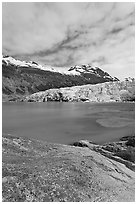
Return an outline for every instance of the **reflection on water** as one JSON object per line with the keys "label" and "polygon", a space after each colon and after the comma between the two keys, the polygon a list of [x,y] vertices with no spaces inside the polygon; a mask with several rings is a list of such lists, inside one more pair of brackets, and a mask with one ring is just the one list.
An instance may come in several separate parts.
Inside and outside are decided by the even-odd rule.
{"label": "reflection on water", "polygon": [[28,137],[43,140],[50,142],[61,143],[67,144],[81,139],[85,139],[93,141],[93,142],[102,143],[110,141],[114,141],[123,136],[134,134],[134,120],[135,114],[134,112],[135,108],[133,103],[104,103],[100,104],[82,103],[66,103],[50,102],[48,103],[3,103],[3,114],[2,118],[3,126],[3,133],[13,134],[24,137]]}

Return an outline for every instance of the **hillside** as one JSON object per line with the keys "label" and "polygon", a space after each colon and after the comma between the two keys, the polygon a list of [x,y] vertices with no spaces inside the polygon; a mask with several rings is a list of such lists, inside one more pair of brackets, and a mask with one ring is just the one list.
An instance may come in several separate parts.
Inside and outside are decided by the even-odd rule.
{"label": "hillside", "polygon": [[118,82],[120,81],[114,82],[107,82],[99,84],[93,85],[90,84],[81,86],[76,86],[64,88],[55,89],[51,89],[41,92],[35,93],[31,95],[24,97],[23,101],[33,102],[37,102],[56,101],[61,101],[65,102],[72,101],[82,101],[99,102],[103,102],[130,101],[135,101],[135,81],[133,80],[126,80],[128,81]]}
{"label": "hillside", "polygon": [[87,65],[75,66],[68,69],[54,68],[45,65],[45,67],[36,63],[37,62],[28,62],[17,60],[11,57],[7,56],[5,56],[2,60],[2,84],[3,100],[15,100],[19,98],[22,98],[22,96],[32,94],[36,92],[48,90],[49,89],[65,87],[69,87],[82,85],[89,84],[95,84],[113,81],[118,81],[117,77],[112,77],[106,72],[97,67],[93,68],[89,65]]}
{"label": "hillside", "polygon": [[73,202],[131,202],[135,201],[135,183],[134,160],[134,156],[129,157],[130,152],[125,149],[130,148],[134,155],[134,141],[126,138],[121,142],[100,146],[87,141],[83,141],[73,144],[76,147],[68,145],[52,144],[45,142],[36,140],[32,140],[9,135],[3,135],[3,150],[2,191],[3,202],[58,202],[62,201]]}

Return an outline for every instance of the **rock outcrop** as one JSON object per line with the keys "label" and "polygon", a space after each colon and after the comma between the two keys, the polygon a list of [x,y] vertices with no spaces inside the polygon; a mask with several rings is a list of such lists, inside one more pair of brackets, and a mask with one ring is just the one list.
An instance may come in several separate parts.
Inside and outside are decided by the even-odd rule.
{"label": "rock outcrop", "polygon": [[72,101],[81,101],[102,102],[106,102],[125,101],[134,101],[135,99],[135,86],[134,88],[135,83],[134,81],[130,82],[131,81],[117,82],[119,81],[115,82],[109,82],[93,85],[88,85],[78,86],[63,88],[55,89],[51,89],[41,92],[35,93],[24,98],[23,101],[33,102],[37,102],[56,101],[61,101],[65,102]]}
{"label": "rock outcrop", "polygon": [[80,142],[86,144],[79,147],[75,147],[67,145],[52,144],[45,142],[36,140],[32,140],[25,138],[21,138],[9,135],[3,135],[3,151],[2,190],[3,202],[57,202],[61,201],[74,202],[130,202],[135,201],[135,172],[119,161],[112,158],[101,152],[102,147],[98,147],[94,144],[87,142]]}
{"label": "rock outcrop", "polygon": [[82,140],[78,142],[74,142],[73,144],[70,144],[74,146],[84,147],[88,147],[88,148],[97,152],[99,152],[106,157],[110,158],[121,163],[122,163],[128,168],[134,171],[135,171],[135,136],[125,136],[120,139],[120,141],[114,142],[106,143],[102,145],[99,145],[92,142],[86,140]]}

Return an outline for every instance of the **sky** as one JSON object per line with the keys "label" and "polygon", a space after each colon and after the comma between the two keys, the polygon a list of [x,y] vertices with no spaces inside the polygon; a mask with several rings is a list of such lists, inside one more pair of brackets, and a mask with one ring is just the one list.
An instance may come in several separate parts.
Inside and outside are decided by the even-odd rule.
{"label": "sky", "polygon": [[2,2],[2,51],[3,55],[9,55],[18,59],[35,61],[42,64],[46,64],[54,66],[69,67],[78,64],[90,64],[94,67],[97,66],[106,71],[111,75],[122,79],[126,77],[134,77],[135,73],[135,4],[132,2],[125,3],[115,2],[104,3],[90,2],[82,2],[78,3],[70,2],[54,2],[23,2],[25,3],[17,2]]}

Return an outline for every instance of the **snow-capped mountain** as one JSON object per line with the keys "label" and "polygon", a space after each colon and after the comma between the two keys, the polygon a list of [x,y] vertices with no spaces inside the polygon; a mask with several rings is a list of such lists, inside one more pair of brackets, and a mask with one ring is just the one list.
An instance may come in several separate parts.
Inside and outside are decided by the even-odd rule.
{"label": "snow-capped mountain", "polygon": [[62,74],[66,74],[70,75],[68,74],[75,75],[80,75],[80,73],[74,70],[75,71],[71,70],[73,71],[68,71],[68,69],[60,67],[56,67],[48,65],[42,65],[37,63],[33,61],[29,61],[29,62],[19,60],[9,56],[2,56],[2,63],[8,65],[13,65],[19,67],[30,67],[37,68],[42,70],[54,72],[58,72]]}
{"label": "snow-capped mountain", "polygon": [[69,68],[55,67],[47,65],[41,65],[33,61],[28,62],[15,59],[12,57],[7,56],[3,56],[2,59],[2,88],[4,97],[9,100],[16,100],[17,96],[19,98],[25,95],[33,94],[33,93],[50,89],[57,88],[67,87],[78,86],[89,84],[96,84],[100,83],[118,81],[118,79],[109,75],[108,73],[104,71],[97,67],[94,68],[89,65],[79,65],[81,66],[76,65],[73,67]]}
{"label": "snow-capped mountain", "polygon": [[108,79],[117,80],[117,78],[115,77],[110,76],[107,72],[105,72],[98,67],[92,67],[92,66],[88,64],[85,64],[81,65],[75,65],[75,66],[70,68],[68,71],[72,72],[71,71],[82,74],[93,74],[99,77],[108,78]]}
{"label": "snow-capped mountain", "polygon": [[36,68],[43,69],[45,68],[41,65],[40,65],[37,63],[33,61],[29,61],[29,62],[19,60],[9,56],[2,56],[2,64],[11,65],[13,65],[19,67],[31,67]]}
{"label": "snow-capped mountain", "polygon": [[12,57],[8,56],[2,56],[2,63],[8,65],[13,65],[19,67],[29,67],[36,68],[47,71],[56,72],[63,74],[70,75],[76,75],[87,74],[91,74],[96,75],[96,76],[105,78],[113,80],[117,80],[117,78],[115,77],[110,76],[107,72],[105,72],[99,68],[97,67],[90,67],[92,66],[88,64],[80,65],[76,65],[70,68],[62,67],[58,67],[47,65],[42,65],[37,63],[33,61],[29,61],[29,62],[18,60]]}

